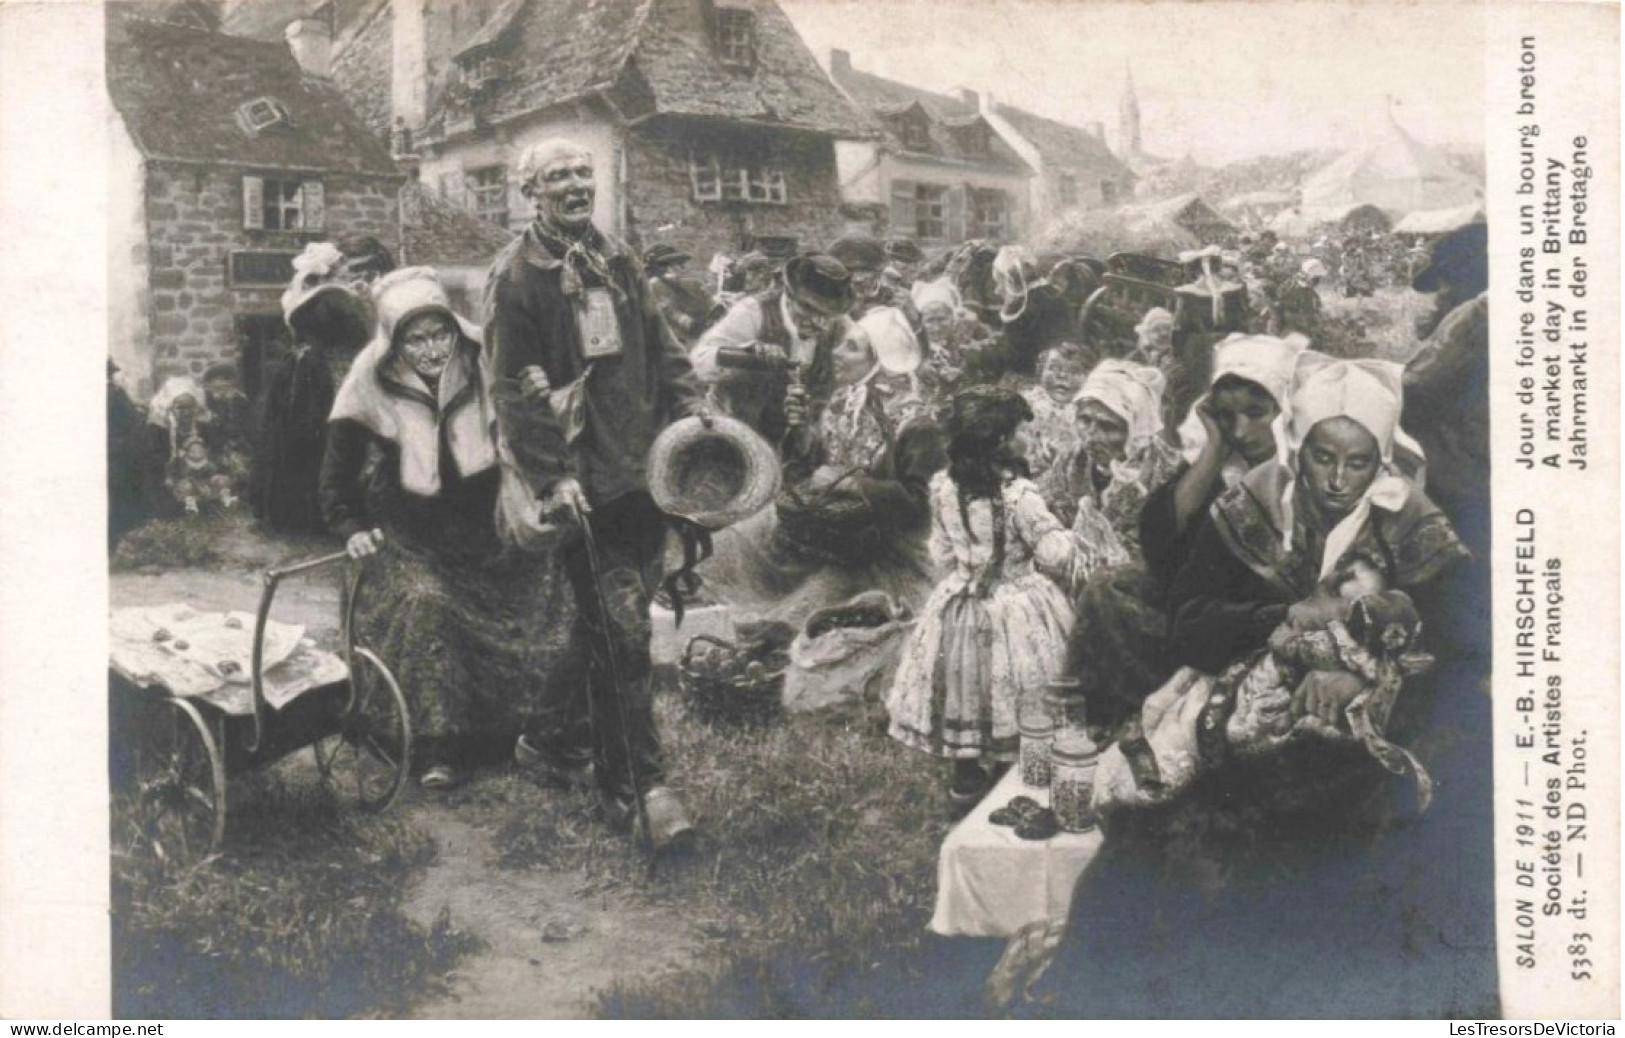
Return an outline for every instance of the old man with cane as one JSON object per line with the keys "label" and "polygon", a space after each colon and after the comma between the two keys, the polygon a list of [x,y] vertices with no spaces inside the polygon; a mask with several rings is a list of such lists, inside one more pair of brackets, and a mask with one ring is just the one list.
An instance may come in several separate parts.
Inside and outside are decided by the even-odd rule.
{"label": "old man with cane", "polygon": [[[528,490],[539,500],[540,514],[575,529],[559,550],[580,610],[572,638],[589,664],[585,709],[590,718],[596,776],[607,819],[618,826],[635,821],[655,850],[692,837],[693,827],[679,798],[666,784],[661,747],[652,712],[650,604],[662,574],[666,533],[671,520],[649,496],[644,460],[659,432],[672,421],[699,410],[701,394],[688,359],[660,316],[640,263],[630,247],[594,226],[595,168],[592,153],[572,140],[552,139],[528,148],[519,167],[523,191],[535,206],[536,220],[495,259],[487,286],[485,341],[500,441]],[[571,716],[557,724],[525,733],[517,755],[544,764],[569,757]],[[581,708],[572,693],[557,705],[563,716]]]}

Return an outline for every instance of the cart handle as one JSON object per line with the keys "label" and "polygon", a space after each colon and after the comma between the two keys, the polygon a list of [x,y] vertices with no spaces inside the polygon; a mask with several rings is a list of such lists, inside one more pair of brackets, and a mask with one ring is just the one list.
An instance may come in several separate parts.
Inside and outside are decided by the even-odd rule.
{"label": "cart handle", "polygon": [[341,551],[315,558],[279,569],[274,569],[266,571],[264,578],[266,582],[279,581],[287,577],[317,569],[336,562],[347,560],[350,556],[347,551]]}
{"label": "cart handle", "polygon": [[[266,706],[262,676],[264,635],[276,589],[285,578],[315,570],[335,563],[353,561],[348,551],[340,551],[276,569],[268,569],[263,573],[261,595],[256,615],[254,637],[252,645],[250,678],[253,707],[253,726],[246,748],[249,753],[256,752],[261,744]],[[356,581],[349,581],[347,585],[341,621],[344,630],[346,663],[350,663],[350,618]]]}

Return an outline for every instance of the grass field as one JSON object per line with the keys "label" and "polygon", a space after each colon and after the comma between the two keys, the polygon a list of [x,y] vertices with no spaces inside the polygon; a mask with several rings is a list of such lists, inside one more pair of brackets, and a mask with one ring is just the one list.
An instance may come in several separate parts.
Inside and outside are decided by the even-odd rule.
{"label": "grass field", "polygon": [[123,1018],[328,1018],[390,1015],[404,1008],[413,994],[433,985],[471,945],[445,919],[429,930],[411,923],[399,910],[411,876],[435,856],[434,843],[395,817],[342,814],[319,787],[270,775],[235,782],[230,833],[225,851],[192,867],[180,868],[116,853],[111,863],[114,1014]]}

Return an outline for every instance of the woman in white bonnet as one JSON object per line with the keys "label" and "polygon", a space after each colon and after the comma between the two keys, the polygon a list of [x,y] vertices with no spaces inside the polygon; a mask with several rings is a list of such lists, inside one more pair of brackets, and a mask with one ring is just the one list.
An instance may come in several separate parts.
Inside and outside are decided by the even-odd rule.
{"label": "woman in white bonnet", "polygon": [[331,531],[345,538],[351,556],[375,559],[357,605],[355,623],[365,640],[389,662],[412,706],[416,769],[427,789],[448,789],[460,783],[476,742],[484,735],[507,750],[523,725],[540,715],[547,669],[563,656],[570,593],[549,555],[506,548],[498,539],[494,518],[500,480],[490,395],[481,373],[479,331],[454,313],[434,270],[416,266],[389,273],[372,288],[379,319],[378,334],[357,358],[340,388],[332,411],[321,473],[322,511]]}
{"label": "woman in white bonnet", "polygon": [[1305,350],[1295,369],[1284,459],[1254,468],[1215,502],[1171,591],[1173,655],[1182,663],[1212,674],[1259,647],[1296,602],[1309,598],[1322,580],[1359,559],[1375,568],[1386,586],[1411,592],[1425,621],[1428,616],[1427,586],[1467,554],[1448,519],[1394,463],[1395,444],[1401,440],[1402,370],[1396,363],[1374,360],[1340,360]]}
{"label": "woman in white bonnet", "polygon": [[1253,467],[1273,461],[1286,435],[1282,418],[1303,340],[1236,335],[1215,346],[1210,385],[1179,428],[1181,458],[1171,473],[1165,467],[1137,513],[1138,561],[1095,575],[1081,591],[1076,602],[1078,620],[1069,649],[1067,673],[1079,680],[1089,701],[1091,722],[1110,730],[1137,713],[1140,704],[1175,672],[1167,647],[1167,593],[1170,585],[1189,555],[1195,531],[1215,499]]}

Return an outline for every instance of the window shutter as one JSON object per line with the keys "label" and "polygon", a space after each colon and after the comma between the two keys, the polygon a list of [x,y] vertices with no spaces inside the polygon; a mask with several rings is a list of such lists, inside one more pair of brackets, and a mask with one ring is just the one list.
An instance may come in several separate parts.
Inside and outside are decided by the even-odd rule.
{"label": "window shutter", "polygon": [[303,229],[307,231],[321,231],[325,229],[325,195],[323,182],[317,180],[303,181],[302,191]]}
{"label": "window shutter", "polygon": [[906,180],[893,180],[891,187],[891,210],[890,215],[891,233],[913,237],[917,234],[915,199],[916,186],[914,182]]}
{"label": "window shutter", "polygon": [[243,225],[244,229],[264,230],[264,208],[263,179],[256,176],[243,176]]}
{"label": "window shutter", "polygon": [[945,235],[950,243],[956,243],[966,240],[966,216],[967,196],[970,190],[966,184],[949,188],[947,194]]}

